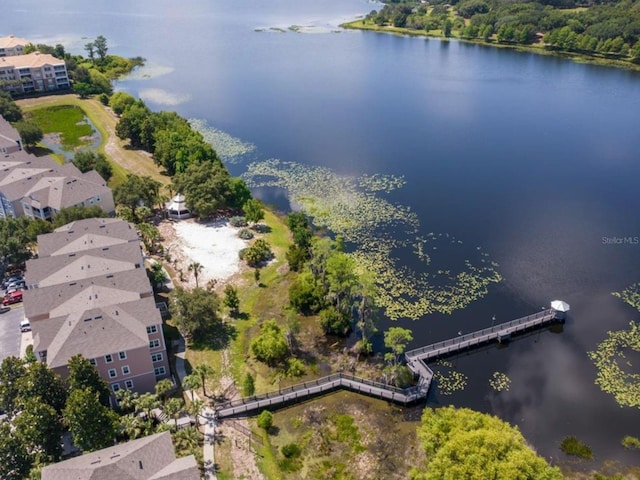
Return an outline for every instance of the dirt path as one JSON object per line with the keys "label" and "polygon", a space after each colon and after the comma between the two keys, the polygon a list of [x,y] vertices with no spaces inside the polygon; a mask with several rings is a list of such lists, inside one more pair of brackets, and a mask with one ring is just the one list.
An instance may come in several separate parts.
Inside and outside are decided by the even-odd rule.
{"label": "dirt path", "polygon": [[96,98],[82,99],[73,94],[68,94],[18,100],[16,103],[26,112],[45,106],[73,105],[82,108],[96,128],[100,131],[102,138],[101,150],[119,167],[121,179],[128,173],[149,176],[165,185],[170,183],[170,178],[161,174],[158,168],[154,163],[150,154],[141,150],[129,149],[128,144],[118,138],[115,133],[118,118],[110,108],[104,106]]}

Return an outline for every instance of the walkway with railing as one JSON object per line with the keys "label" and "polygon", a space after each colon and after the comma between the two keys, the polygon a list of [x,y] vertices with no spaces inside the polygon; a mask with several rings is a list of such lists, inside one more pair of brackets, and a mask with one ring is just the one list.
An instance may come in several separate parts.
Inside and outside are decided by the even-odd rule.
{"label": "walkway with railing", "polygon": [[496,341],[501,342],[508,341],[512,335],[554,322],[565,318],[553,309],[548,309],[538,313],[463,335],[406,352],[405,357],[408,368],[419,378],[418,385],[404,389],[343,373],[338,373],[256,396],[248,397],[221,403],[216,406],[216,413],[219,418],[251,413],[265,409],[299,402],[311,397],[343,388],[355,392],[405,405],[413,403],[426,398],[433,378],[433,371],[428,367],[427,362],[443,357],[452,355]]}

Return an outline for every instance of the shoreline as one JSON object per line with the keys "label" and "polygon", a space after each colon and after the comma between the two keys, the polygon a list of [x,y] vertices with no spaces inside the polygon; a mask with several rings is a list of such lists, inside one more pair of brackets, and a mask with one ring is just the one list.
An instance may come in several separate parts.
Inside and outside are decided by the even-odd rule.
{"label": "shoreline", "polygon": [[619,69],[635,72],[640,72],[640,64],[635,64],[629,61],[619,60],[602,56],[602,54],[590,55],[578,53],[547,49],[542,45],[537,46],[533,45],[508,44],[492,41],[488,42],[481,39],[468,39],[453,35],[449,37],[435,31],[416,30],[405,28],[389,26],[379,26],[365,23],[363,19],[357,19],[352,21],[340,24],[339,27],[348,30],[368,31],[380,34],[388,34],[411,37],[422,37],[426,39],[438,39],[442,41],[457,41],[487,47],[506,49],[535,54],[550,56],[579,63]]}

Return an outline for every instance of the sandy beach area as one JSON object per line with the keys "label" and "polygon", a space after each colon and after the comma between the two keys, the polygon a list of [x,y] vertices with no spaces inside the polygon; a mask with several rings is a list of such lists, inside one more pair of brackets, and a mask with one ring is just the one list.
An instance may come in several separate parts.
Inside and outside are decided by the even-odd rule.
{"label": "sandy beach area", "polygon": [[238,228],[231,227],[225,219],[218,220],[206,223],[201,223],[192,219],[175,221],[163,221],[159,226],[160,233],[164,239],[163,243],[171,258],[171,263],[177,272],[182,271],[184,280],[181,285],[188,288],[192,288],[196,286],[194,274],[188,270],[190,264],[197,262],[203,267],[198,276],[198,285],[204,288],[210,280],[221,282],[229,279],[241,270],[242,264],[239,258],[239,251],[248,246],[248,242],[238,237]]}

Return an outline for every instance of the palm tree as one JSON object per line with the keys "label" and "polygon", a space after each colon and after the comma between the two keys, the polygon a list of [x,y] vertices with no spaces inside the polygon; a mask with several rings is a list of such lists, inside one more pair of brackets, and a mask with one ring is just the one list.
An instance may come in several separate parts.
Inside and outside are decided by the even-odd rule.
{"label": "palm tree", "polygon": [[163,405],[165,405],[167,400],[168,393],[174,388],[173,382],[168,379],[163,379],[158,382],[155,386],[156,395],[161,399]]}
{"label": "palm tree", "polygon": [[145,423],[138,415],[132,414],[128,414],[120,417],[120,427],[123,432],[127,435],[130,440],[134,440],[140,437],[145,433],[146,427]]}
{"label": "palm tree", "polygon": [[182,399],[176,398],[171,398],[164,406],[165,414],[169,417],[174,419],[175,425],[177,431],[177,420],[184,407],[184,403]]}
{"label": "palm tree", "polygon": [[203,401],[199,399],[195,399],[188,405],[187,409],[188,413],[194,417],[197,425],[198,422],[198,417],[201,413],[202,410],[204,406],[204,402]]}
{"label": "palm tree", "polygon": [[196,262],[191,262],[193,263],[189,264],[188,269],[189,271],[193,271],[195,280],[196,282],[196,288],[198,288],[198,277],[199,273],[203,270],[203,266],[200,263]]}
{"label": "palm tree", "polygon": [[198,365],[193,369],[193,373],[199,375],[200,377],[203,390],[203,393],[205,397],[207,396],[206,389],[206,379],[214,374],[214,369],[210,365],[202,363]]}
{"label": "palm tree", "polygon": [[202,381],[199,375],[195,372],[183,378],[182,385],[183,389],[191,391],[190,392],[192,403],[194,400],[194,390],[198,389],[202,387]]}
{"label": "palm tree", "polygon": [[147,423],[150,427],[151,423],[151,413],[153,409],[158,407],[160,403],[156,394],[149,393],[145,393],[136,398],[134,402],[136,410],[144,412],[146,415]]}

